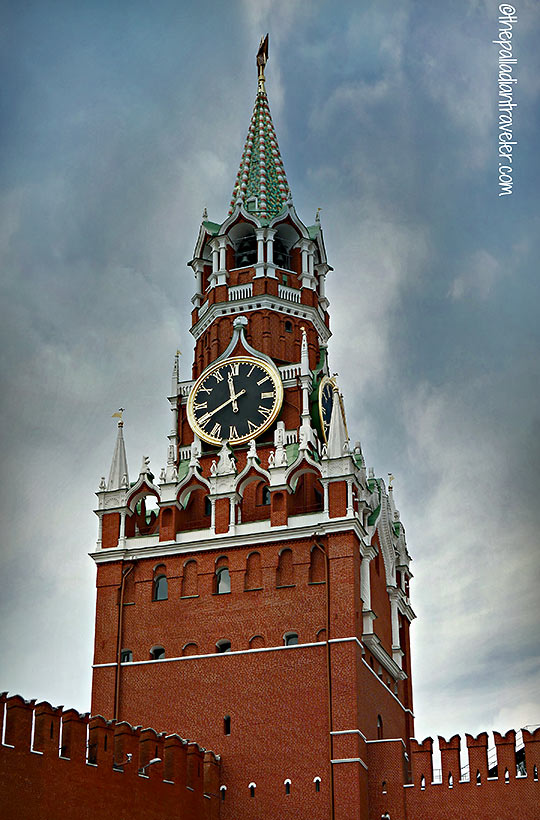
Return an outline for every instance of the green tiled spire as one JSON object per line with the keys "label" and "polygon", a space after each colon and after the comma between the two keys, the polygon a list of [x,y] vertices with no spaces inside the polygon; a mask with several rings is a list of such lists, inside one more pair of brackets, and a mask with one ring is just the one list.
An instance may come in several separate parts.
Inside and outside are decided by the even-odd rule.
{"label": "green tiled spire", "polygon": [[265,220],[274,218],[283,208],[291,196],[272,121],[264,81],[264,68],[268,53],[267,36],[261,43],[257,60],[259,70],[258,91],[239,169],[232,196],[229,214],[237,204],[242,204],[246,210]]}

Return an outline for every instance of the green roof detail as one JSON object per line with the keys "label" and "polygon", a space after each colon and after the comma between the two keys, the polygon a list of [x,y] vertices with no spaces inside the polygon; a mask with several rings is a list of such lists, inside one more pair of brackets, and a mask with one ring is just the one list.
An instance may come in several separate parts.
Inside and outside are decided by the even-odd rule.
{"label": "green roof detail", "polygon": [[376,522],[378,518],[381,509],[381,505],[379,504],[370,514],[368,518],[368,524],[369,526],[373,526]]}
{"label": "green roof detail", "polygon": [[229,214],[239,204],[262,220],[272,219],[283,210],[291,195],[279,149],[277,139],[270,113],[267,95],[263,85],[258,91],[240,165],[231,200]]}
{"label": "green roof detail", "polygon": [[312,240],[316,239],[320,232],[320,226],[321,225],[317,224],[316,225],[310,226],[307,228],[309,236]]}
{"label": "green roof detail", "polygon": [[296,460],[298,455],[299,449],[299,443],[292,443],[285,446],[286,453],[287,457],[287,461],[288,465],[293,464]]}
{"label": "green roof detail", "polygon": [[182,481],[188,473],[190,461],[189,458],[185,460],[181,460],[178,466],[178,477],[177,481]]}
{"label": "green roof detail", "polygon": [[206,229],[209,234],[214,235],[218,234],[221,226],[217,223],[212,222],[207,220],[202,223],[204,228]]}

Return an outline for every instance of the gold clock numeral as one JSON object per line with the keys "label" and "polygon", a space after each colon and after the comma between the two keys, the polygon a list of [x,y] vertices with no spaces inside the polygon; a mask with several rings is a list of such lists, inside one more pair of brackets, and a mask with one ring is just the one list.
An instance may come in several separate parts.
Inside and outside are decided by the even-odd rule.
{"label": "gold clock numeral", "polygon": [[224,377],[220,370],[217,370],[212,374],[216,380],[217,383],[222,382]]}
{"label": "gold clock numeral", "polygon": [[203,383],[204,384],[201,384],[199,388],[199,392],[203,392],[207,394],[211,394],[213,389],[214,388],[208,387]]}
{"label": "gold clock numeral", "polygon": [[251,375],[253,371],[256,367],[255,363],[250,369],[247,374],[248,379]]}
{"label": "gold clock numeral", "polygon": [[250,420],[247,421],[248,427],[248,429],[250,434],[258,430],[258,427]]}
{"label": "gold clock numeral", "polygon": [[239,437],[237,429],[233,424],[231,427],[230,425],[229,435],[229,439],[235,439]]}
{"label": "gold clock numeral", "polygon": [[271,398],[271,399],[275,398],[275,392],[273,391],[269,391],[271,392],[263,392],[261,395],[261,399],[266,399]]}
{"label": "gold clock numeral", "polygon": [[196,410],[203,409],[207,409],[207,401],[204,402],[196,403],[193,404],[193,409]]}
{"label": "gold clock numeral", "polygon": [[237,376],[239,375],[239,371],[240,363],[234,363],[230,365],[230,370],[231,376]]}
{"label": "gold clock numeral", "polygon": [[257,381],[257,385],[260,385],[269,380],[271,380],[270,379],[269,375],[265,374],[261,379]]}
{"label": "gold clock numeral", "polygon": [[271,413],[272,412],[270,408],[265,407],[261,405],[259,405],[258,410],[259,413],[266,419],[270,417]]}
{"label": "gold clock numeral", "polygon": [[218,423],[216,423],[210,432],[211,437],[221,438],[221,425]]}
{"label": "gold clock numeral", "polygon": [[203,427],[209,422],[211,418],[211,413],[207,412],[197,420],[199,425]]}

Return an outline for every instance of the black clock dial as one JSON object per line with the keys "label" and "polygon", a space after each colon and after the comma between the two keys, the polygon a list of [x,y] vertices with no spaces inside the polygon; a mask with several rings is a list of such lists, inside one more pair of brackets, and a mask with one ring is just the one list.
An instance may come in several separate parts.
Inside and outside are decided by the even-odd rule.
{"label": "black clock dial", "polygon": [[283,387],[278,372],[263,360],[253,358],[233,357],[213,365],[204,372],[195,384],[189,396],[187,409],[189,422],[195,432],[208,443],[219,445],[226,439],[234,444],[240,444],[261,434],[274,422],[280,410],[283,398]]}
{"label": "black clock dial", "polygon": [[323,379],[319,388],[319,410],[321,423],[321,427],[324,439],[327,442],[334,397],[334,381],[327,376],[326,375]]}

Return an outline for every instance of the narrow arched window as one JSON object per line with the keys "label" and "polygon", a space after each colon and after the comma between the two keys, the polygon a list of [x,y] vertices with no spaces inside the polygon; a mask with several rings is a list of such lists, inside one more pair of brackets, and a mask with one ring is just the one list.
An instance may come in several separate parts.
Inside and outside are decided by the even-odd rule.
{"label": "narrow arched window", "polygon": [[269,487],[265,485],[262,490],[262,495],[261,497],[262,501],[262,505],[266,505],[267,506],[271,504],[271,496]]}
{"label": "narrow arched window", "polygon": [[320,792],[321,778],[317,776],[314,778],[315,790],[317,793]]}
{"label": "narrow arched window", "polygon": [[212,507],[211,503],[210,498],[206,495],[204,499],[204,515],[207,516],[211,516],[211,511]]}
{"label": "narrow arched window", "polygon": [[224,653],[231,652],[231,642],[226,639],[220,639],[216,644],[216,649],[217,653]]}
{"label": "narrow arched window", "polygon": [[157,601],[168,600],[168,584],[167,579],[165,575],[158,575],[154,580],[154,589],[153,600]]}
{"label": "narrow arched window", "polygon": [[382,794],[386,794],[387,792],[387,783],[388,782],[384,781],[382,783]]}
{"label": "narrow arched window", "polygon": [[287,548],[280,551],[276,576],[276,586],[292,586],[294,583],[294,571],[292,549]]}
{"label": "narrow arched window", "polygon": [[377,738],[382,740],[383,736],[383,721],[381,715],[377,715]]}
{"label": "narrow arched window", "polygon": [[292,332],[293,329],[292,322],[288,320],[286,320],[285,323],[285,331],[288,332]]}
{"label": "narrow arched window", "polygon": [[228,567],[219,567],[216,572],[216,593],[219,594],[230,593],[231,589],[230,575]]}
{"label": "narrow arched window", "polygon": [[450,772],[448,776],[448,786],[449,788],[453,788],[453,776],[451,772]]}
{"label": "narrow arched window", "polygon": [[297,632],[289,632],[284,634],[284,645],[287,646],[297,645],[299,643],[298,636]]}
{"label": "narrow arched window", "polygon": [[481,785],[481,774],[479,770],[477,770],[476,777],[476,783],[477,785]]}
{"label": "narrow arched window", "polygon": [[426,780],[424,775],[421,776],[420,784],[421,790],[425,790],[426,786]]}
{"label": "narrow arched window", "polygon": [[259,552],[253,552],[248,555],[246,563],[246,569],[244,583],[244,587],[246,590],[255,589],[260,589],[262,586],[262,576],[261,557]]}
{"label": "narrow arched window", "polygon": [[194,597],[198,595],[198,572],[197,563],[194,559],[190,559],[184,564],[181,591],[182,597]]}
{"label": "narrow arched window", "polygon": [[504,780],[505,784],[509,784],[510,780],[510,777],[508,768],[505,769]]}
{"label": "narrow arched window", "polygon": [[230,735],[231,733],[231,717],[227,714],[224,718],[224,734],[226,735]]}
{"label": "narrow arched window", "polygon": [[220,788],[221,800],[224,801],[225,801],[227,787],[225,785],[221,785]]}
{"label": "narrow arched window", "polygon": [[165,649],[161,646],[154,646],[150,651],[150,658],[153,660],[160,660],[165,658]]}
{"label": "narrow arched window", "polygon": [[289,779],[284,780],[285,792],[286,795],[290,795],[291,789],[291,780]]}
{"label": "narrow arched window", "polygon": [[309,579],[309,583],[323,583],[325,580],[325,557],[322,551],[318,546],[314,546],[311,550],[310,556]]}
{"label": "narrow arched window", "polygon": [[533,779],[534,781],[538,781],[538,770],[537,765],[534,765],[533,768]]}
{"label": "narrow arched window", "polygon": [[256,784],[253,782],[249,784],[250,796],[250,797],[254,798],[255,796],[255,792]]}
{"label": "narrow arched window", "polygon": [[132,662],[133,660],[133,655],[132,651],[128,649],[125,649],[121,651],[121,663],[125,663]]}

